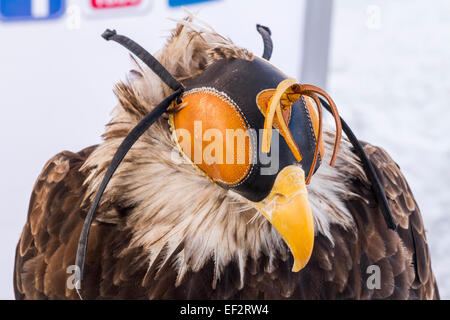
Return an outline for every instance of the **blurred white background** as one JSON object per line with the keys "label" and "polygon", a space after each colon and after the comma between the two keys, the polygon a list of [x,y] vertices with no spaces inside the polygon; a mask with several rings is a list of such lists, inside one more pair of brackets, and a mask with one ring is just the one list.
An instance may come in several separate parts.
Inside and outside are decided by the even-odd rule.
{"label": "blurred white background", "polygon": [[[434,268],[443,298],[450,298],[450,271],[446,268],[450,263],[446,250],[450,242],[450,221],[445,209],[450,206],[450,172],[446,169],[450,159],[450,140],[447,133],[450,120],[450,70],[449,66],[450,2],[446,0],[427,1],[423,0],[335,0],[333,4],[328,82],[328,90],[338,105],[341,113],[360,139],[382,146],[393,156],[408,179],[421,209],[427,227]],[[105,28],[112,28],[132,37],[153,53],[162,46],[174,23],[166,18],[182,18],[184,14],[181,8],[169,8],[167,0],[154,0],[148,10],[137,14],[115,15],[98,18],[84,15],[82,1],[70,1],[65,16],[53,21],[0,23],[0,104],[2,119],[0,134],[2,146],[0,161],[0,298],[13,299],[12,279],[15,247],[26,219],[29,198],[35,180],[46,161],[61,150],[77,151],[87,146],[98,143],[116,100],[112,92],[113,84],[123,79],[131,65],[126,50],[99,38]],[[238,44],[259,55],[262,51],[262,42],[255,29],[256,22],[270,26],[275,46],[272,61],[287,73],[300,79],[304,49],[303,40],[306,0],[291,1],[257,0],[219,0],[186,7],[194,12],[200,9],[200,17]]]}
{"label": "blurred white background", "polygon": [[450,122],[450,0],[378,0],[374,1],[340,0],[334,3],[328,89],[344,118],[349,123],[359,139],[365,140],[385,148],[401,168],[409,183],[421,210],[432,256],[432,264],[442,298],[450,299],[450,215],[448,209],[450,205],[450,137],[448,133]]}

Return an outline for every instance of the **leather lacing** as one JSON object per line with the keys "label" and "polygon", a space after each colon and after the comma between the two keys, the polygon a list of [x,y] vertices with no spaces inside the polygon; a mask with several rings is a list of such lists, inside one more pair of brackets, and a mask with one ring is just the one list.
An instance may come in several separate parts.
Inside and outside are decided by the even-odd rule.
{"label": "leather lacing", "polygon": [[309,184],[316,165],[319,151],[319,146],[322,139],[322,110],[320,101],[318,95],[323,96],[328,102],[332,111],[332,114],[335,120],[336,131],[336,135],[333,152],[330,163],[331,166],[334,166],[340,144],[342,133],[342,127],[339,114],[336,105],[329,95],[323,90],[315,86],[305,84],[301,85],[294,79],[290,78],[280,82],[276,89],[274,94],[270,100],[265,119],[262,144],[262,152],[268,153],[270,151],[272,132],[272,125],[276,114],[280,130],[294,156],[299,163],[302,159],[301,152],[295,142],[282,114],[282,110],[286,110],[291,107],[294,103],[300,99],[302,95],[310,97],[314,100],[318,111],[319,125],[315,148],[313,161],[310,170],[306,179],[306,183]]}

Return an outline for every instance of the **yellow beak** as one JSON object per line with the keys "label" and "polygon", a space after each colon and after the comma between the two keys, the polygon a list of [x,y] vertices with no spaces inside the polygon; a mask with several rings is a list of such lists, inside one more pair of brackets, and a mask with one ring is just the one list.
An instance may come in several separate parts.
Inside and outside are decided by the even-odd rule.
{"label": "yellow beak", "polygon": [[292,165],[284,168],[278,175],[270,194],[262,201],[254,204],[257,209],[265,216],[287,244],[294,258],[293,272],[297,272],[306,266],[311,256],[314,242],[314,222],[307,195],[304,172],[301,167]]}

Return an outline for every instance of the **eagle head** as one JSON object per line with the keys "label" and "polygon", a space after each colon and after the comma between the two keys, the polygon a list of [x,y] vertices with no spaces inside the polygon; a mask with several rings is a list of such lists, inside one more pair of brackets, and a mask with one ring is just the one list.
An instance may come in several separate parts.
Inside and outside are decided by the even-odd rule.
{"label": "eagle head", "polygon": [[[272,65],[267,59],[258,57],[237,45],[192,15],[178,23],[167,43],[154,57],[180,87],[180,91],[163,114],[134,143],[111,178],[98,207],[107,208],[94,218],[99,221],[120,223],[132,233],[130,248],[141,247],[148,253],[150,268],[158,257],[176,257],[177,283],[181,282],[186,272],[199,270],[210,260],[214,261],[213,287],[226,267],[232,260],[240,267],[241,281],[247,264],[264,257],[266,270],[270,270],[277,259],[292,260],[292,271],[298,271],[305,267],[312,253],[315,233],[321,233],[333,241],[329,229],[330,224],[336,223],[345,228],[353,227],[353,219],[340,199],[346,198],[346,176],[364,174],[347,141],[343,139],[339,154],[340,132],[339,117],[332,101],[325,92],[315,87],[300,84]],[[115,92],[119,101],[103,136],[104,140],[89,157],[82,169],[89,175],[85,182],[88,191],[84,203],[91,203],[119,146],[134,128],[162,101],[174,93],[169,80],[133,58],[136,67],[128,74],[127,81],[116,85]],[[336,121],[336,134],[323,125],[318,94],[330,101]]]}

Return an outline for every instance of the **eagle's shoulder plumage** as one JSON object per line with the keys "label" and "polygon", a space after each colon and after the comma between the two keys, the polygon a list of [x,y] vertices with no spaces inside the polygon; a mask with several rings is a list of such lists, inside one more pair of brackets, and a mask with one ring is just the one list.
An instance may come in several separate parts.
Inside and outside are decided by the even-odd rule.
{"label": "eagle's shoulder plumage", "polygon": [[[77,245],[83,222],[88,208],[83,203],[86,186],[84,182],[87,176],[80,169],[88,157],[98,146],[93,146],[76,153],[65,151],[56,155],[47,162],[37,180],[32,193],[27,221],[16,249],[16,258],[14,276],[15,295],[17,299],[78,299],[77,292],[66,285],[73,272],[69,267],[74,265]],[[85,286],[83,291],[84,297],[89,299],[100,298],[147,298],[146,292],[140,284],[145,273],[145,267],[148,263],[147,256],[137,249],[127,249],[131,234],[123,229],[124,222],[120,217],[126,217],[126,210],[111,202],[103,205],[93,224],[87,253]]]}
{"label": "eagle's shoulder plumage", "polygon": [[[357,224],[360,225],[360,243],[367,243],[367,247],[376,249],[373,253],[369,254],[370,250],[366,251],[368,257],[373,256],[372,260],[378,261],[376,256],[383,257],[380,267],[383,272],[392,270],[385,278],[394,277],[393,287],[386,288],[385,294],[392,293],[392,297],[398,299],[412,298],[417,299],[428,299],[439,298],[439,294],[431,266],[431,259],[422,218],[420,211],[409,186],[399,167],[392,159],[384,149],[365,143],[364,149],[375,169],[384,189],[398,230],[394,231],[386,228],[379,208],[374,200],[372,192],[367,186],[359,188],[361,196],[367,201],[349,201],[348,206],[357,220]],[[409,291],[402,289],[399,283],[405,283],[402,279],[408,278]],[[398,264],[399,256],[406,257],[405,267]],[[381,292],[376,298],[385,298]],[[385,264],[389,265],[391,269],[381,267]],[[359,206],[365,207],[362,211]]]}
{"label": "eagle's shoulder plumage", "polygon": [[52,296],[56,284],[64,295],[65,289],[65,280],[67,276],[63,267],[74,263],[70,260],[74,254],[68,248],[76,248],[77,242],[77,235],[81,230],[80,222],[83,218],[80,211],[81,203],[80,194],[85,193],[83,185],[84,177],[79,171],[80,167],[95,146],[76,153],[64,151],[56,155],[46,163],[36,182],[30,199],[28,216],[16,252],[16,268],[14,276],[14,283],[16,298],[29,298],[38,299]]}

